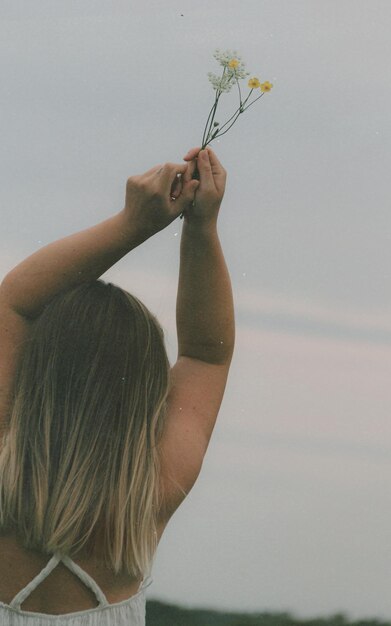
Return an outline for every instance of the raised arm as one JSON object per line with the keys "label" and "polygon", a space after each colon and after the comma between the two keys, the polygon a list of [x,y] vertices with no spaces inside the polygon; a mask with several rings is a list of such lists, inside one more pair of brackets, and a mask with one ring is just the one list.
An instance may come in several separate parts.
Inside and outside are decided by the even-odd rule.
{"label": "raised arm", "polygon": [[[34,319],[57,293],[71,288],[82,282],[97,279],[126,254],[154,234],[168,225],[187,205],[194,195],[194,182],[187,185],[178,201],[174,202],[170,196],[170,189],[174,184],[177,171],[184,175],[188,166],[167,163],[163,166],[157,166],[142,175],[129,178],[126,187],[125,208],[115,215],[92,227],[63,238],[40,249],[15,267],[4,279],[0,287],[0,297],[2,302],[27,319]],[[159,168],[162,174],[157,175]]]}
{"label": "raised arm", "polygon": [[7,426],[12,384],[23,343],[28,335],[31,321],[40,314],[43,308],[55,295],[80,283],[98,278],[127,253],[167,225],[183,211],[193,199],[197,181],[186,181],[181,194],[177,197],[177,173],[184,174],[189,166],[168,163],[155,167],[143,174],[129,178],[126,187],[125,208],[112,217],[92,227],[59,240],[42,248],[23,261],[7,274],[0,286],[0,432]]}
{"label": "raised arm", "polygon": [[[171,371],[171,389],[168,400],[168,411],[166,427],[162,440],[162,464],[168,516],[177,508],[193,485],[201,469],[203,459],[209,443],[223,396],[234,347],[234,314],[231,284],[217,231],[217,218],[225,187],[226,174],[213,151],[209,149],[199,153],[197,164],[200,176],[200,186],[196,194],[195,206],[187,211],[182,230],[177,308],[178,359]],[[189,158],[194,159],[197,150],[189,152]]]}
{"label": "raised arm", "polygon": [[[222,365],[228,368],[233,354],[235,333],[233,300],[230,278],[217,232],[217,219],[225,189],[226,173],[213,151],[209,148],[199,153],[198,168],[202,177],[194,207],[188,214],[183,227],[181,242],[180,267],[177,302],[178,359],[185,357],[199,360],[212,365]],[[191,168],[186,175],[191,176]]]}

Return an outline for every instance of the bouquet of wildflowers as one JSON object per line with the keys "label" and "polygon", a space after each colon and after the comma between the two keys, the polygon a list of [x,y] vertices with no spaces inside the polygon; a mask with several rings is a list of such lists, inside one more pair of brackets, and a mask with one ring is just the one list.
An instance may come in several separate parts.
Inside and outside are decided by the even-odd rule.
{"label": "bouquet of wildflowers", "polygon": [[[208,71],[208,77],[213,87],[216,92],[215,101],[208,116],[202,139],[202,145],[201,149],[203,149],[215,139],[225,134],[233,125],[241,114],[266,93],[270,91],[273,86],[269,81],[261,83],[257,77],[253,77],[248,80],[248,85],[250,91],[244,102],[242,99],[242,94],[239,83],[239,79],[244,79],[251,74],[245,71],[245,65],[236,51],[227,50],[222,52],[220,49],[216,49],[214,55],[216,59],[224,69],[220,77]],[[215,120],[216,112],[219,100],[222,94],[229,92],[236,82],[239,94],[239,106],[225,124],[221,125]],[[247,103],[254,89],[259,89],[262,93],[249,104]],[[199,179],[198,171],[196,170],[193,177]],[[229,126],[222,132],[227,125]]]}
{"label": "bouquet of wildflowers", "polygon": [[[239,79],[244,79],[251,74],[245,71],[245,65],[236,51],[227,50],[222,52],[220,49],[216,49],[214,55],[216,59],[224,69],[220,77],[208,71],[208,77],[213,87],[216,92],[215,101],[209,113],[203,135],[201,149],[202,150],[215,139],[225,134],[233,125],[241,114],[243,113],[266,93],[272,89],[273,85],[268,81],[261,83],[259,79],[254,76],[248,80],[249,93],[243,102],[242,95],[239,83]],[[239,106],[228,120],[221,126],[215,119],[218,103],[222,93],[226,93],[230,91],[235,82],[237,86],[239,94]],[[254,89],[260,89],[261,94],[248,104],[250,98]],[[199,173],[196,165],[192,175],[192,179],[200,179]],[[183,213],[179,216],[183,219]],[[229,126],[222,132],[227,125]]]}

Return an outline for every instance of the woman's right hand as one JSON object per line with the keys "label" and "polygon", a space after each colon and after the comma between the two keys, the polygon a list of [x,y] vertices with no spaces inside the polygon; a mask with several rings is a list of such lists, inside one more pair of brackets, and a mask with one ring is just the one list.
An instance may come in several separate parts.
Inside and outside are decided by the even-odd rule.
{"label": "woman's right hand", "polygon": [[143,174],[130,176],[126,184],[126,189],[124,213],[127,222],[139,228],[143,232],[149,232],[149,236],[163,229],[187,209],[190,204],[195,201],[195,191],[200,185],[199,181],[193,180],[191,175],[185,178],[185,173],[191,168],[189,164],[167,163],[155,166]]}
{"label": "woman's right hand", "polygon": [[[211,148],[209,147],[200,151],[200,148],[193,148],[185,155],[184,160],[189,162],[189,166],[184,175],[184,181],[190,180],[194,178],[200,179],[200,184],[196,191],[193,205],[185,211],[185,217],[190,219],[194,218],[209,222],[217,220],[218,212],[224,195],[226,183],[227,173]],[[193,176],[197,168],[199,176]]]}

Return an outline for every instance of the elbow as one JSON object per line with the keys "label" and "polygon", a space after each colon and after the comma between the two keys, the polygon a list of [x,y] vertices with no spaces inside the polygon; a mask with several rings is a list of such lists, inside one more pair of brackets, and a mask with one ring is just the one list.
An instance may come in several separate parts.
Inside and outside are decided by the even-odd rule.
{"label": "elbow", "polygon": [[189,344],[180,344],[178,350],[178,357],[187,357],[196,359],[214,365],[224,365],[229,366],[233,357],[234,347],[234,338],[231,339],[223,339],[216,342],[208,342]]}

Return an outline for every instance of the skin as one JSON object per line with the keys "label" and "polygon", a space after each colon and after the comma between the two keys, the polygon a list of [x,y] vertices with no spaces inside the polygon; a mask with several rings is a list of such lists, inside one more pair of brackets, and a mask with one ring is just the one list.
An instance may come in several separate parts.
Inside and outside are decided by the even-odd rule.
{"label": "skin", "polygon": [[[210,147],[205,150],[193,148],[184,156],[185,164],[167,163],[155,166],[143,174],[131,176],[126,183],[124,208],[103,222],[45,246],[20,263],[5,276],[0,287],[0,437],[7,431],[11,404],[11,391],[24,340],[28,339],[32,322],[55,295],[82,282],[97,279],[121,258],[183,214],[176,314],[178,345],[177,359],[171,370],[166,423],[159,449],[161,461],[161,483],[164,503],[160,514],[159,538],[168,521],[196,482],[211,437],[224,392],[234,347],[234,312],[230,279],[218,235],[217,222],[226,185],[226,172]],[[0,600],[4,601],[20,588],[21,573],[26,583],[42,568],[13,538],[2,537],[2,553],[8,553],[10,561],[19,563],[18,569],[0,570]],[[74,612],[75,581],[63,579],[57,587],[60,575],[53,572],[41,589],[34,592],[41,611],[50,606],[52,611],[57,600],[63,612]],[[108,574],[102,575],[102,589],[107,592],[109,601],[124,599],[134,593],[136,584],[131,580],[118,592],[118,582]],[[83,567],[93,575],[100,575],[91,563],[83,562]],[[64,593],[69,583],[69,606],[64,607]],[[197,166],[200,180],[192,180]],[[85,593],[80,582],[80,594]]]}

